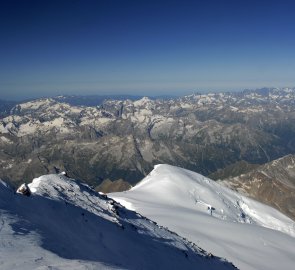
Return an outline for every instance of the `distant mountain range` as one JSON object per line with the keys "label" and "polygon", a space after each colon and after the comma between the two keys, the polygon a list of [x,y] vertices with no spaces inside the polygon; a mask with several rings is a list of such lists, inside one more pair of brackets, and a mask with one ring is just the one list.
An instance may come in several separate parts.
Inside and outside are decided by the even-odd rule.
{"label": "distant mountain range", "polygon": [[101,105],[104,101],[109,100],[137,100],[141,98],[142,98],[142,96],[124,95],[83,95],[85,96],[77,95],[62,95],[60,96],[54,97],[53,99],[59,102],[66,103],[67,103],[74,106],[97,106]]}
{"label": "distant mountain range", "polygon": [[[45,173],[67,170],[72,177],[84,179],[97,188],[105,180],[121,180],[134,185],[158,163],[166,163],[176,165],[208,175],[237,162],[244,162],[262,164],[295,152],[295,89],[291,88],[282,89],[266,89],[233,93],[194,94],[178,98],[158,99],[142,98],[138,100],[125,99],[123,100],[107,99],[97,106],[70,105],[71,98],[63,96],[33,100],[18,104],[9,111],[9,115],[0,119],[0,176],[4,179],[17,184],[23,181],[29,182],[32,178]],[[84,100],[80,97],[72,97],[76,102]]]}

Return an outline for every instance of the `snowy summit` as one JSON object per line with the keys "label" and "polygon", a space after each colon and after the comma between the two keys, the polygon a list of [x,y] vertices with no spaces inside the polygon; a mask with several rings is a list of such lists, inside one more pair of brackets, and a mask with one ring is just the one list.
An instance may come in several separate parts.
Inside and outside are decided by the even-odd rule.
{"label": "snowy summit", "polygon": [[142,181],[129,191],[110,194],[110,196],[128,208],[136,211],[190,240],[206,250],[233,262],[240,269],[254,270],[261,269],[294,269],[295,259],[295,225],[293,221],[278,211],[270,207],[241,195],[199,174],[183,169],[167,165],[157,165],[153,171]]}
{"label": "snowy summit", "polygon": [[26,196],[16,193],[0,180],[0,270],[20,269],[22,270],[31,269],[146,269],[234,269],[233,265],[224,260],[211,255],[198,247],[194,244],[135,212],[128,210],[105,195],[97,193],[86,185],[73,180],[63,175],[45,175],[33,180],[29,185],[30,193]]}

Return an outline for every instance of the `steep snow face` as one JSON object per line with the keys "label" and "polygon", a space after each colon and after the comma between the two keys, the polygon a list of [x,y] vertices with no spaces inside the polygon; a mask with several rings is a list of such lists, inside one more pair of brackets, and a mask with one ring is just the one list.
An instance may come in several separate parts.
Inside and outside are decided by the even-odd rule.
{"label": "steep snow face", "polygon": [[14,269],[141,269],[234,269],[233,265],[221,259],[211,256],[193,244],[136,213],[126,209],[106,196],[98,194],[87,186],[60,175],[46,175],[36,179],[30,184],[31,196],[27,197],[14,193],[5,183],[0,181],[0,270]]}
{"label": "steep snow face", "polygon": [[167,165],[157,165],[150,174],[130,191],[110,194],[108,195],[127,207],[136,211],[152,219],[194,242],[203,248],[210,251],[231,261],[240,269],[293,269],[295,261],[295,226],[293,221],[278,211],[272,208],[241,195],[199,174],[179,168]]}

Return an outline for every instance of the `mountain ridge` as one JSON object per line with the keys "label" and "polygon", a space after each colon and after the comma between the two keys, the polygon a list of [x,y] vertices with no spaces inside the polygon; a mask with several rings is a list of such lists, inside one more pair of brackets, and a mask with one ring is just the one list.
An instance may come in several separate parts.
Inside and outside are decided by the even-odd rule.
{"label": "mountain ridge", "polygon": [[13,193],[6,184],[0,183],[0,209],[1,213],[0,220],[0,259],[1,269],[40,269],[45,267],[63,269],[176,269],[183,267],[187,269],[193,269],[197,266],[201,269],[234,269],[233,265],[222,259],[212,256],[188,241],[134,212],[126,209],[105,195],[101,195],[92,190],[86,185],[60,175],[45,175],[33,180],[29,187],[32,195],[28,197]]}
{"label": "mountain ridge", "polygon": [[43,174],[66,170],[72,177],[84,179],[93,186],[98,186],[106,179],[113,181],[121,179],[133,185],[149,172],[155,164],[164,163],[180,166],[207,175],[238,161],[261,164],[295,152],[294,100],[295,88],[271,89],[267,91],[246,91],[239,93],[221,93],[195,94],[173,99],[157,99],[143,98],[135,101],[129,100],[107,100],[97,107],[73,106],[48,98],[18,104],[12,110],[9,116],[2,118],[0,122],[0,143],[1,147],[0,158],[1,165],[0,176],[7,181],[13,179],[18,184]]}

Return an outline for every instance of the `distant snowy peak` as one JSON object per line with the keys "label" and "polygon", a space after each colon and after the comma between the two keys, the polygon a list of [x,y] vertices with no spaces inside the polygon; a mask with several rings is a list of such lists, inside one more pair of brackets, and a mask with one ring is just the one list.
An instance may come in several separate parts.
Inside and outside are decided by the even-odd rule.
{"label": "distant snowy peak", "polygon": [[29,101],[28,101],[15,105],[11,110],[11,114],[21,115],[26,114],[31,114],[35,112],[36,111],[46,111],[50,110],[52,106],[56,106],[57,102],[54,99],[50,98],[39,98],[41,99],[37,99]]}
{"label": "distant snowy peak", "polygon": [[85,127],[92,126],[96,123],[102,127],[110,121],[115,116],[104,110],[93,107],[73,106],[66,103],[59,102],[54,99],[46,98],[23,103],[16,105],[12,110],[11,115],[4,118],[0,122],[0,134],[11,134],[19,137],[36,134],[46,134],[52,132],[62,136],[64,134],[69,134],[79,132]]}
{"label": "distant snowy peak", "polygon": [[262,89],[254,91],[245,91],[241,93],[211,93],[195,94],[173,99],[151,99],[146,97],[136,100],[124,99],[120,100],[110,99],[105,100],[98,106],[69,105],[64,97],[48,98],[37,99],[16,105],[11,111],[10,116],[3,119],[0,123],[0,133],[10,133],[19,137],[36,133],[60,132],[62,134],[69,134],[78,130],[82,127],[89,127],[100,133],[113,127],[113,121],[124,121],[128,120],[133,125],[143,130],[150,130],[159,119],[163,122],[176,122],[173,124],[183,126],[182,123],[177,121],[180,116],[190,116],[184,120],[190,122],[184,126],[190,132],[191,120],[196,120],[194,114],[198,113],[198,117],[202,118],[206,116],[206,112],[209,108],[212,115],[222,113],[223,117],[235,113],[239,117],[253,117],[266,111],[265,103],[269,105],[266,109],[281,113],[283,111],[289,112],[293,107],[295,100],[295,89],[291,88],[283,89]]}
{"label": "distant snowy peak", "polygon": [[144,194],[143,201],[149,193],[152,198],[157,198],[164,202],[173,202],[173,204],[178,206],[185,205],[190,207],[198,211],[205,213],[212,208],[212,215],[216,218],[230,222],[246,223],[261,226],[286,233],[295,237],[295,222],[277,210],[271,207],[255,201],[232,190],[210,179],[191,171],[168,165],[156,165],[153,171],[145,178],[129,191],[126,193]]}
{"label": "distant snowy peak", "polygon": [[82,106],[72,106],[67,103],[59,102],[52,98],[44,98],[40,99],[21,103],[15,106],[12,110],[12,114],[16,114],[21,115],[26,114],[30,115],[30,114],[34,115],[35,112],[41,113],[40,112],[46,113],[44,112],[51,113],[62,113],[66,114],[73,113],[79,113],[85,108]]}
{"label": "distant snowy peak", "polygon": [[62,175],[51,174],[34,179],[32,183],[28,185],[31,192],[30,196],[15,194],[4,182],[0,182],[0,260],[1,270],[16,269],[26,270],[43,268],[68,269],[162,269],[234,269],[233,265],[222,259],[215,257],[174,233],[158,225],[154,222],[132,211],[126,209],[105,195],[96,193],[88,186]]}
{"label": "distant snowy peak", "polygon": [[139,100],[133,102],[133,104],[135,107],[147,105],[145,104],[153,102],[150,98],[146,97],[144,97]]}

